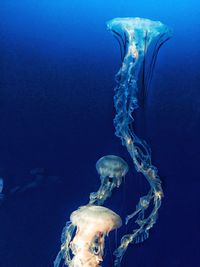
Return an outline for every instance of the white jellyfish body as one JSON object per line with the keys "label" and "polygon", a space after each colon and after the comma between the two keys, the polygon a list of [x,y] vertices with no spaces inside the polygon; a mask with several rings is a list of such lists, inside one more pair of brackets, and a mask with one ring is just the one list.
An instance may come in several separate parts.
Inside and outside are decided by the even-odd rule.
{"label": "white jellyfish body", "polygon": [[128,171],[128,164],[120,157],[113,155],[109,155],[102,157],[97,161],[96,166],[97,172],[98,172],[100,176],[114,178],[120,178],[125,176]]}
{"label": "white jellyfish body", "polygon": [[105,236],[109,234],[109,232],[120,227],[122,223],[120,216],[111,210],[107,208],[101,206],[91,205],[87,205],[79,208],[71,214],[70,219],[65,228],[63,229],[61,250],[58,254],[54,262],[54,267],[59,267],[63,258],[65,263],[68,267],[100,267],[99,263],[103,260],[104,242]]}
{"label": "white jellyfish body", "polygon": [[92,192],[90,195],[90,202],[88,203],[93,204],[102,205],[107,198],[111,195],[112,191],[115,187],[119,187],[122,181],[122,179],[126,174],[127,173],[129,168],[127,163],[120,157],[113,155],[109,155],[102,157],[97,161],[96,165],[96,169],[98,173],[100,176],[101,181],[101,185],[98,191],[96,192]]}
{"label": "white jellyfish body", "polygon": [[82,206],[71,214],[70,219],[73,225],[77,227],[75,236],[70,245],[74,256],[69,266],[72,267],[97,267],[102,260],[103,262],[104,239],[107,234],[112,230],[119,228],[122,224],[121,219],[118,215],[111,210],[101,206],[90,205],[86,206]]}

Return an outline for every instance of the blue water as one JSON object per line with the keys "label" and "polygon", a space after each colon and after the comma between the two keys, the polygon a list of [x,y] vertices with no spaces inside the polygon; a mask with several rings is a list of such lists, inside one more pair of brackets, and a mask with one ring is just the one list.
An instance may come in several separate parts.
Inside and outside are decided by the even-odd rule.
{"label": "blue water", "polygon": [[[51,267],[60,245],[60,235],[63,227],[71,212],[88,201],[89,193],[99,187],[99,178],[95,169],[95,163],[102,155],[113,154],[121,156],[132,166],[127,152],[115,135],[112,121],[115,114],[113,103],[114,76],[120,66],[120,56],[118,44],[106,29],[106,21],[116,17],[137,16],[161,21],[173,29],[173,38],[164,45],[160,52],[145,107],[137,111],[135,131],[151,145],[153,162],[157,166],[162,179],[165,197],[159,213],[159,220],[150,233],[150,238],[145,243],[129,247],[121,266],[132,267],[179,267],[200,266],[199,253],[200,231],[200,204],[199,200],[200,186],[199,176],[200,144],[199,140],[200,126],[200,61],[199,30],[200,24],[199,15],[200,5],[198,1],[116,0],[82,0],[63,1],[49,0],[33,1],[1,0],[0,5],[0,167],[0,176],[4,178],[5,184],[4,190],[5,198],[0,207],[0,267]],[[133,211],[140,195],[145,193],[148,187],[144,178],[136,174],[132,168],[123,185],[106,204],[122,216]],[[39,182],[34,183],[35,176],[29,172],[36,168],[44,168]],[[104,266],[112,266],[112,257],[107,247]]]}

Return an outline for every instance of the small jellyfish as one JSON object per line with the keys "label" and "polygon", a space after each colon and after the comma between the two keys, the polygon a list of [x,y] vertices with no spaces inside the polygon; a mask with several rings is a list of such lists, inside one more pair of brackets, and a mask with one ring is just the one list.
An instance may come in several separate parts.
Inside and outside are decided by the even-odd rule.
{"label": "small jellyfish", "polygon": [[102,205],[107,198],[111,195],[112,191],[115,187],[119,187],[122,181],[122,179],[126,174],[127,173],[129,168],[127,163],[120,157],[113,155],[109,155],[102,157],[97,161],[96,165],[96,169],[98,173],[100,176],[101,181],[101,185],[98,191],[96,192],[92,192],[90,195],[90,200],[89,204],[91,204]]}
{"label": "small jellyfish", "polygon": [[112,230],[119,228],[122,224],[120,216],[111,210],[105,207],[92,205],[93,206],[87,205],[88,206],[83,206],[78,209],[71,214],[70,219],[73,225],[76,226],[76,233],[73,239],[70,244],[71,249],[74,256],[71,262],[70,267],[85,267],[89,266],[94,267],[99,267],[99,262],[103,261],[104,240],[106,235]]}
{"label": "small jellyfish", "polygon": [[126,162],[120,157],[113,155],[108,155],[103,157],[102,157],[97,161],[96,166],[97,171],[100,175],[105,177],[116,178],[120,177],[125,176],[128,170],[128,166]]}

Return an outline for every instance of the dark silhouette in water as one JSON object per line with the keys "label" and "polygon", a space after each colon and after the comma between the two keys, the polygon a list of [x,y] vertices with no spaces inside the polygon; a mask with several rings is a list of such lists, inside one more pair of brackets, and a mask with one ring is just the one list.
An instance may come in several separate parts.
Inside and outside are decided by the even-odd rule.
{"label": "dark silhouette in water", "polygon": [[25,182],[16,186],[9,188],[9,186],[4,188],[4,184],[6,183],[6,178],[0,177],[0,201],[2,201],[13,196],[14,195],[23,194],[24,192],[31,191],[41,186],[46,187],[50,184],[52,184],[57,183],[57,184],[62,182],[62,178],[57,176],[53,176],[49,175],[46,173],[44,168],[35,168],[30,171],[31,179],[30,178]]}

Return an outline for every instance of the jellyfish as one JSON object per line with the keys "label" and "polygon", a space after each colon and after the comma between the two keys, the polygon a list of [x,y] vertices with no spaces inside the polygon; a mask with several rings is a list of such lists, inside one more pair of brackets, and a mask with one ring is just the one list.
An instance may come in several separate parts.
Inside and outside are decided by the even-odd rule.
{"label": "jellyfish", "polygon": [[[105,207],[94,205],[87,205],[81,207],[72,213],[70,217],[71,224],[69,225],[73,226],[73,233],[75,228],[74,238],[72,233],[65,238],[66,241],[63,245],[63,250],[65,254],[65,263],[70,267],[100,267],[99,262],[103,261],[104,241],[109,232],[120,227],[122,223],[120,216],[111,210]],[[54,266],[59,266],[60,262],[60,257],[57,257],[54,263]],[[67,230],[64,234],[69,233]],[[66,250],[68,252],[66,255]],[[71,254],[73,255],[71,258]]]}
{"label": "jellyfish", "polygon": [[[120,266],[122,258],[127,248],[130,243],[138,243],[144,241],[149,235],[149,231],[153,226],[157,219],[158,210],[161,205],[161,200],[163,196],[163,192],[160,179],[158,175],[157,169],[151,162],[151,152],[149,147],[146,142],[138,137],[134,131],[132,125],[134,120],[133,116],[133,112],[138,108],[139,104],[138,97],[141,90],[146,90],[151,78],[157,55],[160,48],[171,36],[171,32],[168,27],[158,21],[152,21],[148,19],[138,18],[117,18],[107,22],[107,27],[118,40],[121,49],[122,65],[116,76],[117,85],[115,89],[114,102],[116,111],[116,115],[114,119],[114,125],[116,130],[115,134],[121,139],[122,145],[126,147],[132,159],[136,170],[144,175],[149,183],[150,187],[149,193],[145,196],[141,197],[135,211],[126,217],[126,225],[129,220],[136,217],[135,223],[138,225],[138,228],[133,230],[133,232],[122,237],[120,245],[114,252],[115,258],[115,266]],[[146,67],[146,57],[151,46],[152,52],[148,70]],[[145,216],[145,212],[149,206],[153,201],[153,208],[149,215]],[[140,87],[139,79],[142,75],[143,84]]]}
{"label": "jellyfish", "polygon": [[[113,189],[120,186],[122,179],[128,171],[128,164],[120,157],[113,155],[108,155],[103,157],[102,157],[97,161],[96,166],[97,171],[100,176],[101,184],[99,190],[95,192],[90,193],[90,198],[88,206],[95,205],[95,206],[99,205],[103,205],[106,199],[111,196]],[[75,225],[71,220],[66,222],[66,225],[63,229],[61,236],[61,248],[54,262],[54,267],[58,267],[64,258],[66,265],[70,266],[71,262],[71,256],[70,243],[75,232]],[[96,215],[101,209],[96,208]]]}
{"label": "jellyfish", "polygon": [[96,192],[92,192],[90,195],[90,200],[89,204],[91,204],[102,205],[107,198],[111,196],[112,191],[115,187],[119,187],[121,185],[122,179],[126,174],[128,171],[128,164],[120,157],[113,155],[109,155],[102,157],[97,161],[96,165],[96,169],[99,175],[100,175],[101,185],[98,191]]}

